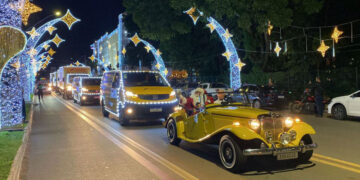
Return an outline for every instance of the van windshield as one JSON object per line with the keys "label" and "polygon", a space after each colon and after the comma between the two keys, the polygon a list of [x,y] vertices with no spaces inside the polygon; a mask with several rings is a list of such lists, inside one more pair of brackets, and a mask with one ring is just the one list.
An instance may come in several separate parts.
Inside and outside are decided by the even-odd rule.
{"label": "van windshield", "polygon": [[71,84],[73,81],[75,77],[89,77],[89,75],[85,74],[83,75],[69,75],[68,78],[68,82],[66,82]]}
{"label": "van windshield", "polygon": [[83,79],[82,84],[84,86],[99,86],[101,82],[101,79]]}
{"label": "van windshield", "polygon": [[145,86],[168,86],[168,85],[164,79],[160,74],[156,73],[146,72],[134,73],[124,72],[123,74],[124,84],[126,87]]}

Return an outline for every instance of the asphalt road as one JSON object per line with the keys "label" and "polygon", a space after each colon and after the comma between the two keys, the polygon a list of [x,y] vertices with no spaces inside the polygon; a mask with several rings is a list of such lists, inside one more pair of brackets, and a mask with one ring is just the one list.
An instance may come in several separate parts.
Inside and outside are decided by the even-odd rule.
{"label": "asphalt road", "polygon": [[165,130],[162,126],[160,120],[148,122],[135,122],[124,128],[114,119],[102,118],[100,106],[80,106],[70,101],[65,101],[59,97],[47,96],[42,104],[34,107],[34,115],[33,128],[30,138],[30,147],[26,156],[25,169],[21,175],[22,179],[40,180],[45,179],[277,179],[360,179],[360,119],[356,119],[345,121],[334,120],[329,118],[316,118],[310,115],[301,115],[301,119],[312,125],[318,133],[312,137],[319,146],[310,162],[306,164],[295,164],[291,161],[276,162],[270,158],[252,158],[244,174],[233,174],[223,169],[218,158],[217,147],[204,144],[193,144],[182,142],[179,147],[173,146],[168,143]]}

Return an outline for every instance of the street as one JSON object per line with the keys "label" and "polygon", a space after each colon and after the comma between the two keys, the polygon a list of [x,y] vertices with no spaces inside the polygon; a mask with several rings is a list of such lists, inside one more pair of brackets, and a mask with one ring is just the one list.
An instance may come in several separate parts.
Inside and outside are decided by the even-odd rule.
{"label": "street", "polygon": [[218,157],[217,146],[202,144],[191,144],[183,141],[179,147],[170,145],[167,140],[166,129],[162,126],[161,121],[143,122],[136,122],[126,127],[121,126],[118,121],[102,117],[100,106],[80,106],[69,100],[67,101],[54,94],[44,97],[44,102],[34,107],[34,117],[33,128],[30,138],[30,147],[25,158],[25,169],[22,175],[22,179],[38,180],[45,179],[360,179],[360,158],[358,150],[360,146],[358,138],[360,134],[360,119],[341,121],[328,118],[316,118],[312,115],[301,115],[302,120],[313,126],[317,134],[312,137],[319,146],[315,151],[312,160],[305,164],[298,165],[291,161],[276,162],[271,158],[251,158],[247,172],[240,174],[234,174],[222,168],[221,162]]}

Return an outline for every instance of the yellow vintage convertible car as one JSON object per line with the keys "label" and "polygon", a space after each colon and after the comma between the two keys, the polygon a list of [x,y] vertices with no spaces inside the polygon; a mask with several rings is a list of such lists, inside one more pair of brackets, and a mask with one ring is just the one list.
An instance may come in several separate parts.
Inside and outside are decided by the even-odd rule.
{"label": "yellow vintage convertible car", "polygon": [[[173,145],[178,145],[183,140],[192,143],[206,143],[217,144],[220,159],[224,167],[233,172],[243,171],[249,156],[259,156],[268,155],[276,157],[279,160],[284,160],[295,159],[300,162],[306,162],[310,159],[317,144],[313,142],[310,135],[315,134],[315,130],[309,125],[298,118],[288,117],[283,117],[279,115],[265,110],[253,108],[246,93],[241,93],[235,96],[233,92],[226,97],[220,104],[210,104],[200,108],[198,113],[189,115],[185,109],[180,108],[175,112],[171,114],[164,124],[167,129],[167,134],[169,142]],[[237,99],[236,103],[233,99]]]}

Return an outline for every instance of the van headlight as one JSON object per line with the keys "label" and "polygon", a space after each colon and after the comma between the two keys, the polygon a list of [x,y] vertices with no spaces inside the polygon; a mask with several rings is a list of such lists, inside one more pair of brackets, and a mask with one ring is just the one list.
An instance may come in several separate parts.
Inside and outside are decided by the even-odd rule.
{"label": "van headlight", "polygon": [[126,91],[125,94],[127,97],[137,98],[138,96],[138,95],[130,91]]}
{"label": "van headlight", "polygon": [[175,97],[176,93],[177,92],[173,91],[170,93],[170,97]]}
{"label": "van headlight", "polygon": [[72,90],[72,86],[70,84],[68,87],[67,85],[67,90],[70,91]]}
{"label": "van headlight", "polygon": [[254,130],[258,130],[260,127],[260,121],[257,119],[253,119],[249,121],[249,123],[250,127]]}
{"label": "van headlight", "polygon": [[82,88],[83,93],[84,92],[87,92],[89,90],[86,88]]}
{"label": "van headlight", "polygon": [[291,117],[287,117],[284,121],[285,127],[287,128],[291,128],[293,126],[294,122],[294,121]]}

